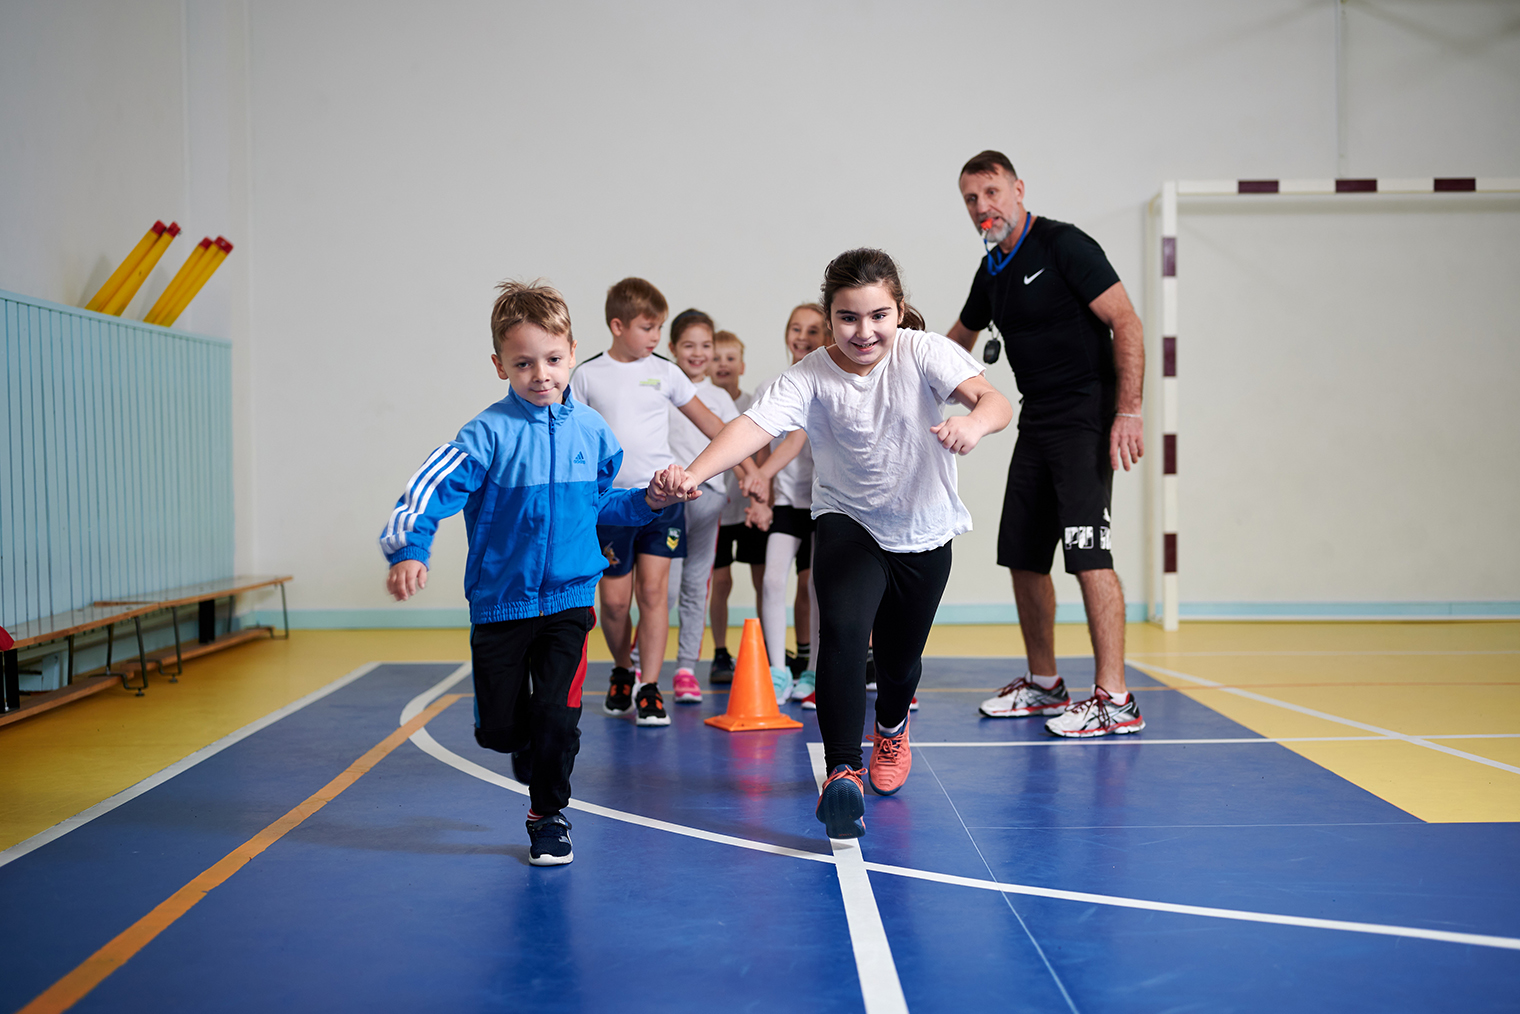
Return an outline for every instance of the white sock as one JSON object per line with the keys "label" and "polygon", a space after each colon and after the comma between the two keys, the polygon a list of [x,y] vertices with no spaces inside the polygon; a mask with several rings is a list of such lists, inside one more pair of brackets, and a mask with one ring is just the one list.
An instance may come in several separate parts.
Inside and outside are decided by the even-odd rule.
{"label": "white sock", "polygon": [[900,733],[908,722],[906,718],[894,728],[884,727],[881,723],[877,722],[876,727],[878,734],[884,736],[894,736]]}
{"label": "white sock", "polygon": [[1109,696],[1112,703],[1121,706],[1128,703],[1131,695],[1127,691],[1121,694],[1110,694]]}
{"label": "white sock", "polygon": [[1046,676],[1035,675],[1031,673],[1028,678],[1038,686],[1043,689],[1053,689],[1061,680],[1060,675]]}

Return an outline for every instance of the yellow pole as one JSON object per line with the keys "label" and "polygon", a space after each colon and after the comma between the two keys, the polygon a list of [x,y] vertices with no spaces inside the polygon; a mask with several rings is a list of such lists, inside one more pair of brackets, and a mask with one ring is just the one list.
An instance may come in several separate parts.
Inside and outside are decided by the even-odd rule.
{"label": "yellow pole", "polygon": [[176,223],[171,222],[169,226],[157,239],[153,246],[128,276],[117,291],[112,295],[101,312],[111,315],[120,316],[134,297],[146,278],[173,240],[181,230]]}
{"label": "yellow pole", "polygon": [[202,261],[197,275],[180,295],[175,306],[167,313],[162,323],[166,326],[171,326],[232,251],[234,245],[219,235],[215,241],[215,247]]}
{"label": "yellow pole", "polygon": [[139,242],[86,305],[85,309],[97,311],[101,310],[115,293],[128,274],[137,266],[166,229],[165,224],[157,220]]}
{"label": "yellow pole", "polygon": [[153,323],[160,323],[164,312],[172,305],[185,285],[198,269],[200,262],[208,253],[212,245],[211,237],[205,237],[193,250],[149,312],[143,318],[144,322]]}

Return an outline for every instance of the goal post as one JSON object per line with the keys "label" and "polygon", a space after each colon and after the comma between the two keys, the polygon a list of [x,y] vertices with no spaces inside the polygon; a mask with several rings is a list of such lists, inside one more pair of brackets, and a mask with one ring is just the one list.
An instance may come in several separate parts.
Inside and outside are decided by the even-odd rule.
{"label": "goal post", "polygon": [[1178,629],[1180,617],[1180,585],[1179,428],[1178,366],[1179,358],[1179,275],[1178,220],[1189,198],[1242,198],[1248,200],[1271,200],[1273,195],[1334,199],[1341,195],[1520,194],[1520,178],[1449,177],[1427,178],[1374,178],[1188,180],[1164,182],[1154,206],[1159,205],[1160,370],[1161,374],[1160,420],[1162,441],[1160,469],[1160,510],[1150,515],[1159,521],[1159,539],[1153,527],[1149,537],[1153,545],[1159,540],[1161,571],[1159,610],[1153,601],[1149,617],[1170,632]]}

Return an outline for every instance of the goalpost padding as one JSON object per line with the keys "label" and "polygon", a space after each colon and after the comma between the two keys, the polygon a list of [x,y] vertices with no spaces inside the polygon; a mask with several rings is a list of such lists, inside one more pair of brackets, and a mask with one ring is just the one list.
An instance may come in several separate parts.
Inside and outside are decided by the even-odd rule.
{"label": "goalpost padding", "polygon": [[1445,177],[1437,178],[1376,178],[1346,179],[1278,179],[1175,181],[1164,182],[1160,195],[1161,231],[1160,237],[1162,376],[1162,507],[1161,512],[1162,596],[1159,618],[1167,631],[1178,629],[1180,606],[1179,594],[1178,401],[1178,255],[1177,242],[1179,198],[1277,195],[1308,196],[1354,194],[1428,195],[1435,194],[1520,194],[1520,178]]}

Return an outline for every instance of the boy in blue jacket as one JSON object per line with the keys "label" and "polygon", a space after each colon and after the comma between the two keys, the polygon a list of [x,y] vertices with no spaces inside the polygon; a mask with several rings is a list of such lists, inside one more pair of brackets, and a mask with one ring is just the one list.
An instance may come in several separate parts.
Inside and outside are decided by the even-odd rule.
{"label": "boy in blue jacket", "polygon": [[506,282],[492,310],[493,364],[510,393],[466,424],[453,441],[436,449],[410,480],[379,540],[390,567],[386,588],[398,600],[405,600],[425,587],[431,543],[439,521],[463,509],[469,541],[464,591],[470,604],[477,743],[486,748],[511,754],[514,776],[529,786],[530,863],[553,866],[573,861],[569,824],[561,812],[570,800],[570,776],[578,747],[586,636],[595,625],[594,590],[606,566],[596,531],[597,524],[644,526],[681,499],[674,490],[683,476],[678,465],[656,475],[647,490],[612,488],[624,454],[600,414],[573,399],[568,386],[576,352],[568,311],[561,294],[547,285]]}

